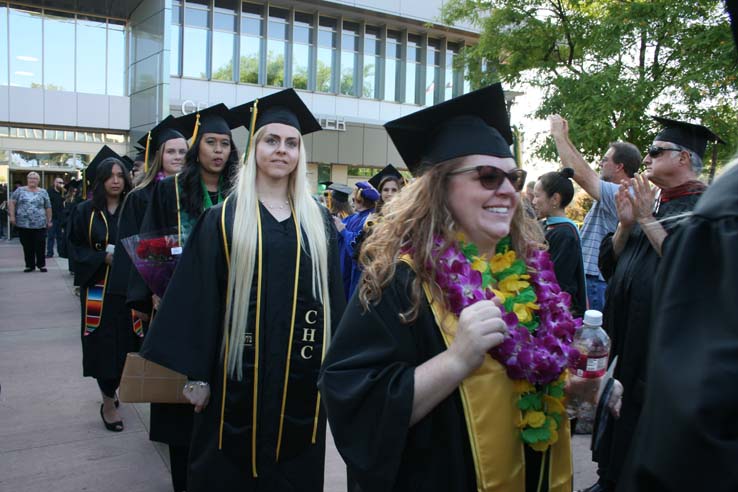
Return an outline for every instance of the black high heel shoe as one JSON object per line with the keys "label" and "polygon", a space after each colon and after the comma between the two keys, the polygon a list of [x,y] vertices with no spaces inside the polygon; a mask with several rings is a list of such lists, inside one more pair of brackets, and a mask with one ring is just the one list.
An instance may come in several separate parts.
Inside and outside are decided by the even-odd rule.
{"label": "black high heel shoe", "polygon": [[100,411],[100,415],[106,429],[113,432],[122,432],[124,429],[123,421],[109,422],[106,421],[103,413],[103,404],[101,404]]}

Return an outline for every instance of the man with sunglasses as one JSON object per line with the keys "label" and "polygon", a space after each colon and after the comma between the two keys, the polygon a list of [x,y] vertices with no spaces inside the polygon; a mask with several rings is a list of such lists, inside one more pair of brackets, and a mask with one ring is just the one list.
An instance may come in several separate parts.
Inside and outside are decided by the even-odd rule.
{"label": "man with sunglasses", "polygon": [[563,167],[571,167],[575,172],[573,179],[595,201],[585,218],[581,231],[583,263],[585,270],[587,297],[589,308],[603,311],[605,292],[607,285],[599,270],[598,263],[600,244],[605,235],[616,230],[618,221],[615,199],[620,183],[624,180],[632,178],[641,166],[642,157],[636,146],[627,142],[612,142],[600,162],[600,175],[592,169],[570,140],[567,120],[558,115],[554,115],[549,118],[551,134],[554,140]]}
{"label": "man with sunglasses", "polygon": [[[620,417],[611,421],[605,430],[597,456],[599,480],[588,492],[615,491],[643,406],[647,382],[648,350],[651,331],[654,293],[654,280],[660,261],[665,241],[680,225],[681,219],[692,210],[706,187],[698,178],[702,168],[702,159],[708,141],[721,141],[716,135],[703,126],[662,118],[654,118],[665,127],[655,138],[644,161],[646,168],[644,173],[622,183],[616,197],[619,224],[615,234],[605,237],[600,248],[600,271],[609,280],[604,315],[604,326],[612,340],[611,358],[619,357],[614,376],[624,387]],[[652,189],[649,181],[658,187]]]}

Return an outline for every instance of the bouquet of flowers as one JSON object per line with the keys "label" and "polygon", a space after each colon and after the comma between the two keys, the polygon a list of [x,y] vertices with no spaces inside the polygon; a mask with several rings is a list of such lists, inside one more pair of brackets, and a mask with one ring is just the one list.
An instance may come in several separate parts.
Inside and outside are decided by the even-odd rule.
{"label": "bouquet of flowers", "polygon": [[128,237],[121,240],[124,247],[135,267],[152,292],[162,298],[172,276],[182,250],[179,244],[178,234],[147,233]]}

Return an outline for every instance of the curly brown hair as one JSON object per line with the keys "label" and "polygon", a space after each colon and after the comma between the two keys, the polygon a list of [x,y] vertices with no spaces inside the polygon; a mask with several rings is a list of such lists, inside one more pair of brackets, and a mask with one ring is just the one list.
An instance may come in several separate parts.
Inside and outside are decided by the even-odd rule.
{"label": "curly brown hair", "polygon": [[[434,299],[445,299],[445,295],[434,279],[435,275],[433,250],[436,236],[442,238],[442,251],[453,243],[455,235],[455,224],[447,203],[447,178],[460,159],[454,159],[436,165],[424,164],[426,172],[405,187],[383,210],[384,219],[375,225],[375,229],[363,245],[359,259],[364,273],[359,288],[359,298],[365,311],[381,300],[383,289],[387,287],[394,276],[401,252],[407,251],[413,262],[416,275],[410,290],[411,309],[399,315],[403,323],[411,323],[417,318],[421,304],[423,283],[427,284]],[[519,204],[514,212],[510,230],[513,249],[521,255],[527,255],[531,249],[545,248],[543,233],[536,221],[525,214]]]}

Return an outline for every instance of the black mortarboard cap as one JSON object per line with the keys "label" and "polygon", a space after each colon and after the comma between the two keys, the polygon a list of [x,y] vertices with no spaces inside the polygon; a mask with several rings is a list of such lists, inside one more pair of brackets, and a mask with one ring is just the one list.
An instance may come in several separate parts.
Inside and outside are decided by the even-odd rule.
{"label": "black mortarboard cap", "polygon": [[319,185],[323,185],[327,187],[328,187],[334,182],[332,181],[323,181],[318,183]]}
{"label": "black mortarboard cap", "polygon": [[254,131],[270,123],[280,123],[295,127],[303,136],[322,129],[319,123],[294,89],[289,88],[278,92],[235,107],[231,110],[241,122],[248,127],[250,123],[254,102],[258,100],[256,122]]}
{"label": "black mortarboard cap", "polygon": [[[194,128],[194,120],[191,126],[186,126],[177,118],[169,115],[158,124],[150,130],[151,138],[151,142],[150,151],[152,156],[159,148],[162,144],[171,139],[182,138],[188,139],[191,135]],[[144,155],[149,132],[136,142],[144,148],[142,152]],[[144,160],[143,157],[139,160]]]}
{"label": "black mortarboard cap", "polygon": [[122,156],[120,159],[123,163],[126,168],[129,172],[133,169],[134,165],[134,162],[130,157],[126,156]]}
{"label": "black mortarboard cap", "polygon": [[145,148],[142,148],[135,144],[134,149],[136,153],[133,159],[135,163],[136,162],[140,161],[144,161],[145,157]]}
{"label": "black mortarboard cap", "polygon": [[99,164],[108,158],[116,158],[122,162],[122,158],[114,151],[105,144],[94,158],[93,158],[84,171],[84,178],[87,182],[88,186],[91,186],[95,180],[97,168]]}
{"label": "black mortarboard cap", "polygon": [[[177,118],[177,127],[185,130],[189,136],[196,137],[205,133],[230,134],[230,130],[240,126],[244,123],[239,121],[223,103],[219,103],[215,105]],[[195,127],[199,120],[198,128]]]}
{"label": "black mortarboard cap", "polygon": [[723,143],[724,143],[719,137],[706,127],[701,125],[688,123],[661,117],[654,117],[652,118],[664,126],[664,129],[654,137],[654,141],[661,141],[670,142],[688,148],[703,158],[708,140]]}
{"label": "black mortarboard cap", "polygon": [[81,188],[82,184],[82,179],[79,179],[71,178],[65,187],[68,191],[74,188],[78,189]]}
{"label": "black mortarboard cap", "polygon": [[372,177],[368,181],[375,189],[381,192],[379,189],[381,183],[384,178],[392,176],[398,178],[402,182],[404,182],[404,179],[402,175],[392,164],[389,164],[379,172]]}
{"label": "black mortarboard cap", "polygon": [[344,202],[348,202],[348,198],[352,193],[354,188],[338,183],[333,183],[327,187],[332,191],[332,198],[338,201]]}
{"label": "black mortarboard cap", "polygon": [[386,123],[384,126],[409,169],[415,174],[419,169],[421,161],[436,164],[453,158],[476,154],[489,155],[500,157],[513,157],[510,150],[513,140],[502,85],[497,83]]}

